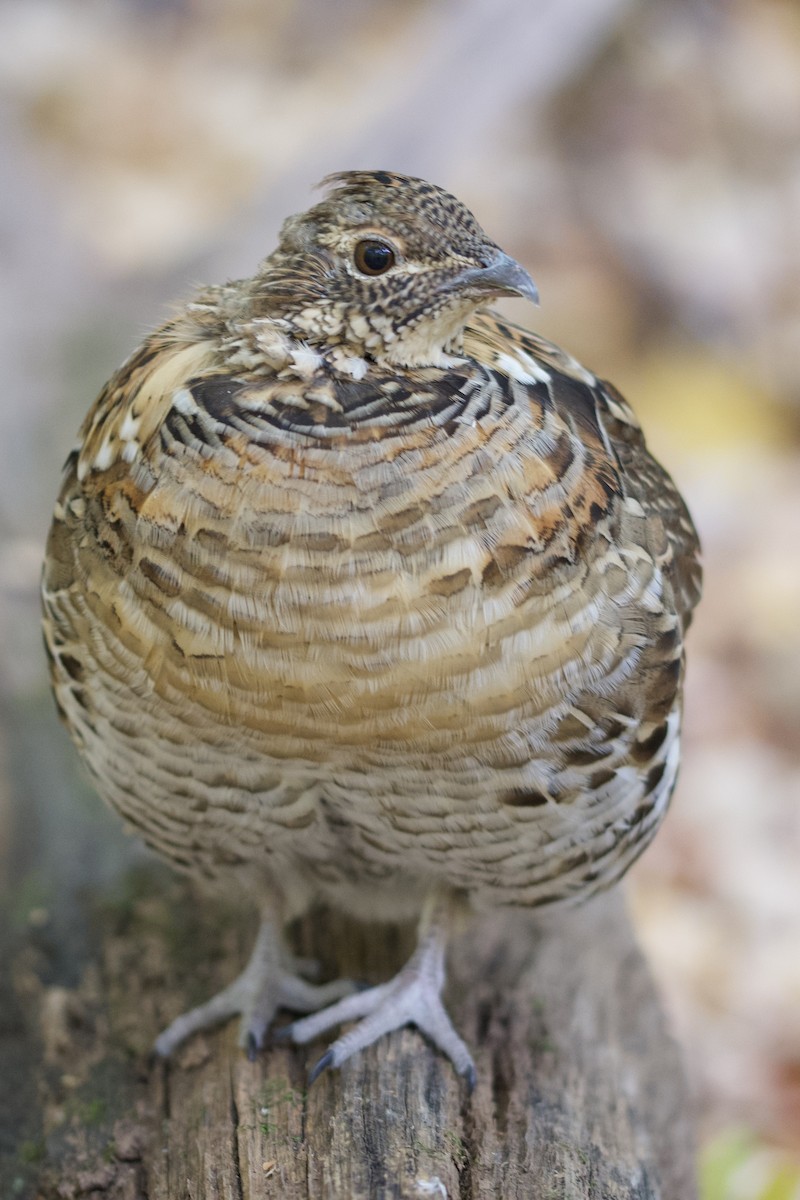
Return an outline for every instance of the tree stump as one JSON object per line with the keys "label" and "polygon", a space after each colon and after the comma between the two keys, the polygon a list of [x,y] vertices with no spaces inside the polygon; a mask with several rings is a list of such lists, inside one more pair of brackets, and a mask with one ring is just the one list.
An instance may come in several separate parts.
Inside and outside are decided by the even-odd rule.
{"label": "tree stump", "polygon": [[[583,907],[536,921],[512,913],[479,920],[452,944],[446,999],[455,1024],[474,1052],[479,1079],[472,1095],[443,1058],[412,1028],[392,1035],[307,1088],[307,1069],[325,1049],[323,1043],[298,1048],[275,1042],[251,1064],[237,1047],[235,1022],[189,1041],[170,1063],[148,1061],[154,1035],[175,1015],[231,980],[247,956],[256,924],[246,916],[194,897],[187,885],[154,866],[134,873],[129,892],[95,909],[93,959],[74,988],[41,983],[35,936],[17,951],[14,963],[15,992],[38,1052],[26,1067],[35,1077],[41,1109],[41,1134],[17,1159],[8,1194],[47,1200],[190,1200],[441,1198],[692,1200],[695,1191],[687,1097],[679,1057],[668,1031],[648,969],[635,943],[619,889]],[[291,931],[296,951],[318,957],[327,976],[341,972],[373,982],[387,977],[401,964],[413,945],[413,930],[359,925],[331,913],[315,913]]]}

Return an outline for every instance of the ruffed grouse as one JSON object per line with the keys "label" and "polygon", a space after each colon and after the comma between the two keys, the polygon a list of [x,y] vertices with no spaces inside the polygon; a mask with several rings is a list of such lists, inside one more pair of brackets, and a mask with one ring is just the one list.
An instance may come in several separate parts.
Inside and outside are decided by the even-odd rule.
{"label": "ruffed grouse", "polygon": [[[667,807],[678,767],[684,637],[700,589],[696,534],[681,496],[646,448],[635,416],[620,395],[555,346],[483,309],[492,296],[537,297],[530,275],[493,243],[459,200],[429,183],[382,171],[332,175],[325,199],[283,225],[278,247],[251,278],[207,289],[151,335],[110,380],[84,422],[55,510],[44,572],[45,629],[58,705],[101,795],[161,854],[187,871],[260,896],[264,921],[246,971],[218,997],[173,1021],[155,1045],[165,1055],[192,1031],[240,1013],[242,1044],[255,1054],[279,1006],[315,1014],[289,1027],[302,1043],[342,1022],[362,1018],[316,1065],[335,1066],[388,1031],[413,1022],[471,1079],[475,1069],[441,1002],[447,927],[454,906],[536,906],[582,899],[618,880],[652,837]],[[281,927],[317,899],[367,918],[421,918],[418,949],[394,981],[357,993],[344,981],[316,987],[301,979],[282,943]]]}

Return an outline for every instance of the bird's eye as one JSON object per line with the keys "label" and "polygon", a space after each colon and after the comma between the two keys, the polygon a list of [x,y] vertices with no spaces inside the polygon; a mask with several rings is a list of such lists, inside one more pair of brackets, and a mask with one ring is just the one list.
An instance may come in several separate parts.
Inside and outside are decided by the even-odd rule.
{"label": "bird's eye", "polygon": [[389,270],[395,262],[396,256],[394,249],[387,243],[374,239],[368,239],[360,242],[356,245],[354,253],[354,260],[356,268],[363,274],[370,276],[374,276],[382,274]]}

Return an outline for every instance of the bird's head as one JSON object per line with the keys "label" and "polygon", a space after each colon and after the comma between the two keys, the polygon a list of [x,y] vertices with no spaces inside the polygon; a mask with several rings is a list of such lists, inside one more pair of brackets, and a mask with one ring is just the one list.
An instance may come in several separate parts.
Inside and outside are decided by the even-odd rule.
{"label": "bird's head", "polygon": [[321,203],[283,223],[278,249],[266,260],[254,281],[254,297],[259,311],[288,320],[297,336],[315,347],[346,346],[354,353],[382,364],[427,366],[447,364],[448,355],[459,352],[463,327],[473,311],[492,297],[517,296],[538,300],[535,284],[525,270],[488,238],[468,209],[452,195],[422,180],[382,171],[352,171],[329,176],[323,183],[330,189]]}

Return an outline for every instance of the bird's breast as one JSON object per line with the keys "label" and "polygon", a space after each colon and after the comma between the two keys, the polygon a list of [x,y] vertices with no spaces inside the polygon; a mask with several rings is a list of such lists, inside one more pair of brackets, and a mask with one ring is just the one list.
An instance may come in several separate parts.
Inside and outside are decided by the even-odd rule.
{"label": "bird's breast", "polygon": [[[280,453],[234,437],[213,458],[172,451],[161,455],[155,482],[145,493],[119,485],[98,496],[90,606],[141,667],[155,700],[193,705],[229,725],[257,732],[291,756],[318,758],[370,743],[416,744],[434,752],[456,734],[490,738],[519,712],[544,711],[569,692],[569,680],[588,667],[601,674],[631,651],[612,606],[629,581],[601,524],[587,516],[594,486],[607,509],[609,498],[587,468],[587,449],[565,433],[542,430],[512,411],[503,420],[461,427],[451,433],[425,426],[403,439],[357,439],[336,447],[298,446]],[[123,547],[118,565],[108,550],[113,534]]]}

